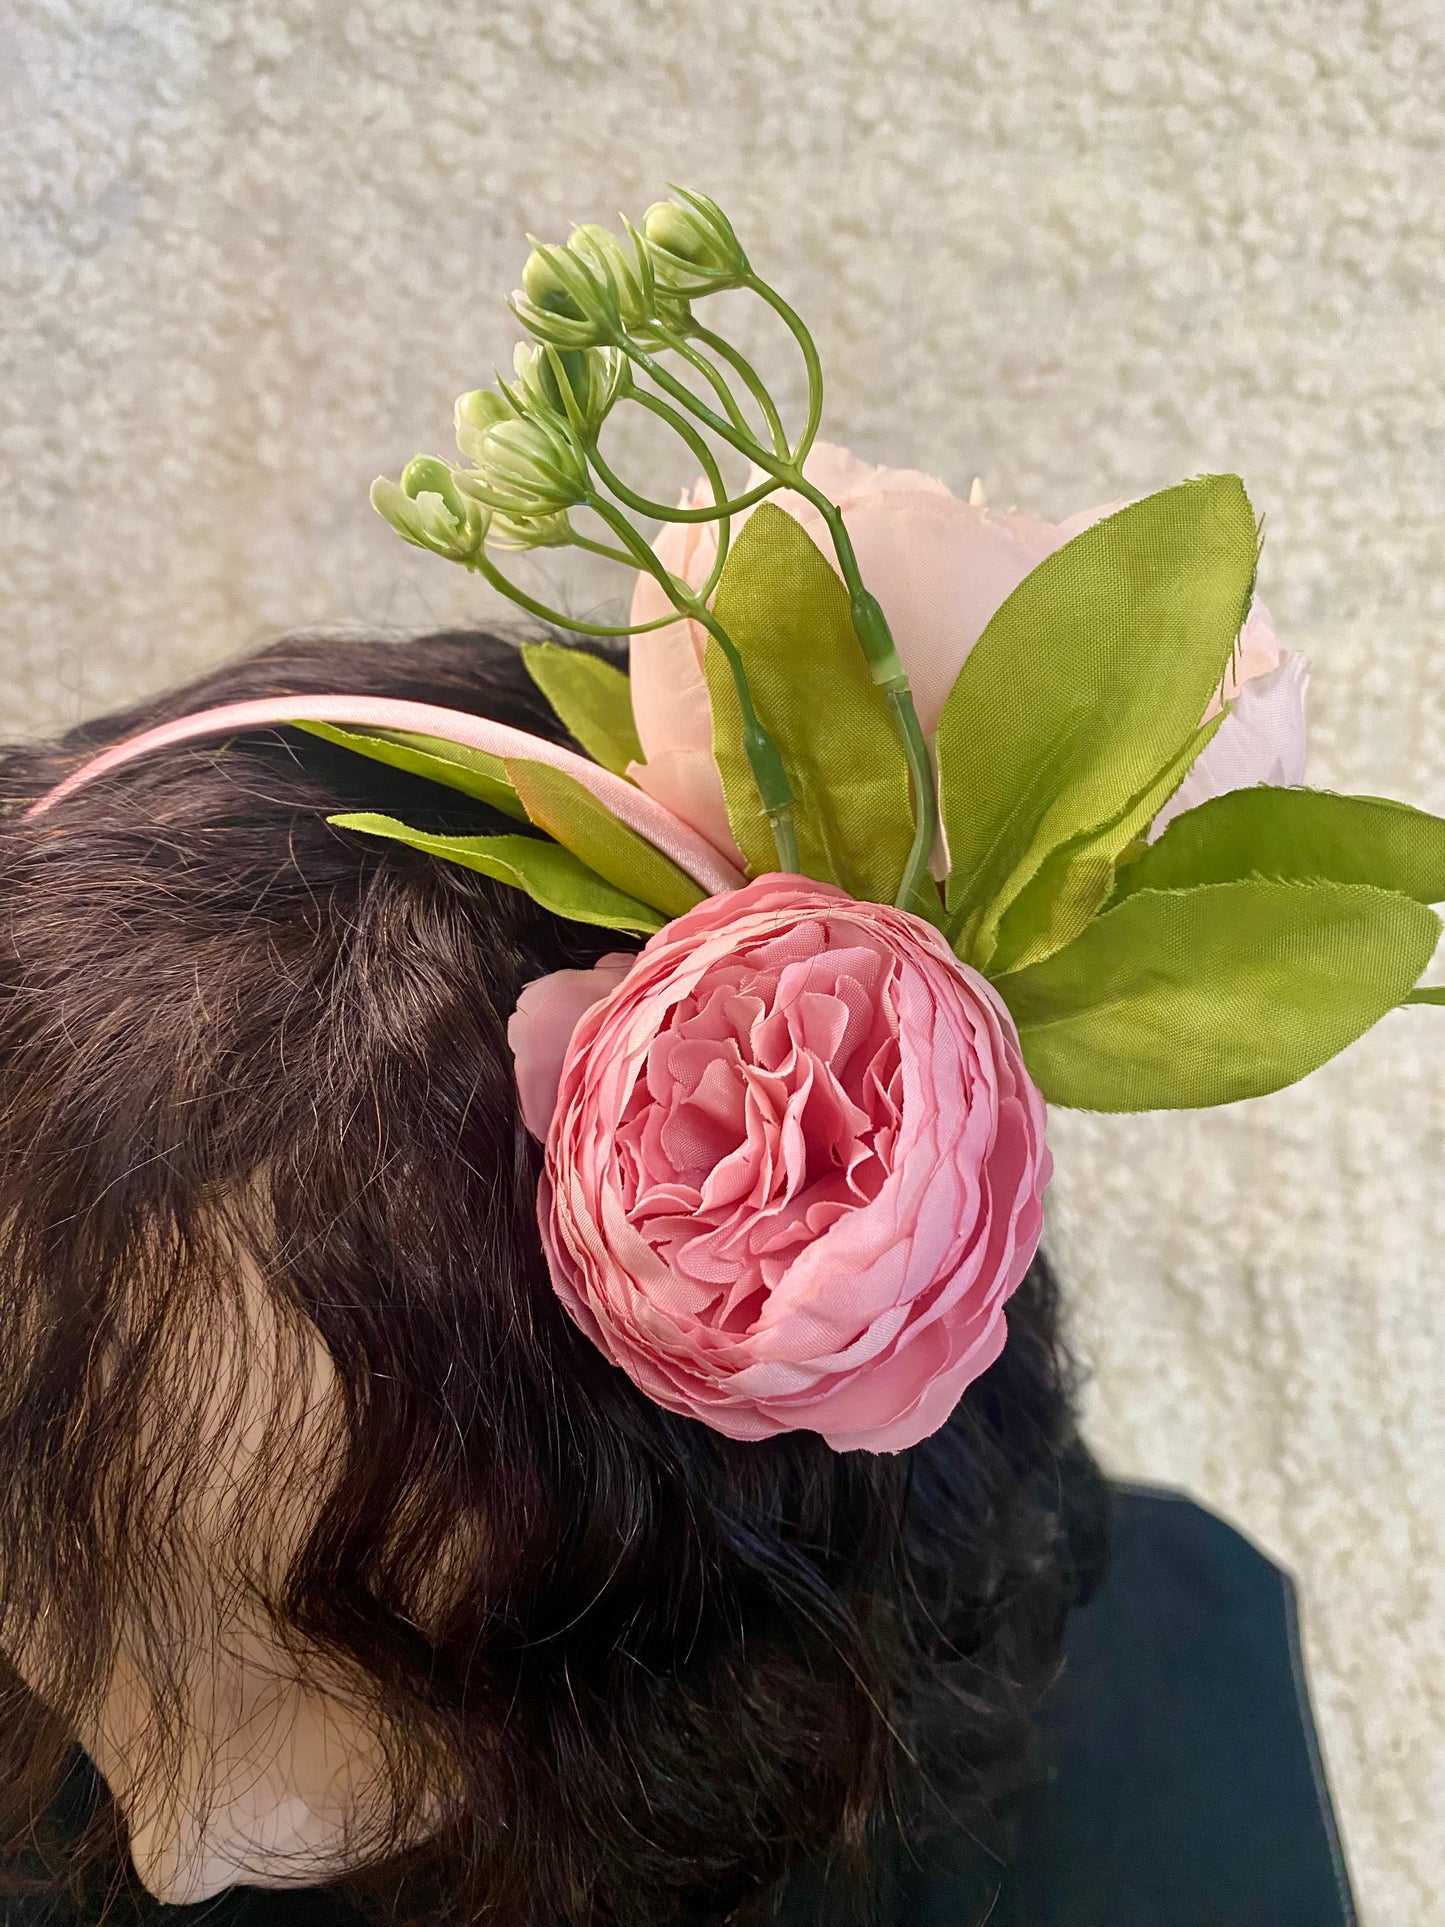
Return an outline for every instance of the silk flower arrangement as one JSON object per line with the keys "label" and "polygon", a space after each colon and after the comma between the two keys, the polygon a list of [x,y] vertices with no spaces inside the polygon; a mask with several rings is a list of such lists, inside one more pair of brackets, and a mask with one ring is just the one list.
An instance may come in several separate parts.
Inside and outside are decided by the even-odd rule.
{"label": "silk flower arrangement", "polygon": [[[741,1440],[807,1427],[838,1449],[901,1450],[933,1432],[1006,1342],[1006,1303],[1034,1255],[1050,1168],[1044,1102],[1111,1112],[1214,1105],[1277,1090],[1312,1071],[1401,1003],[1445,1001],[1416,985],[1437,944],[1445,885],[1445,821],[1397,802],[1303,789],[1303,662],[1281,652],[1254,590],[1260,531],[1240,480],[1210,475],[1056,528],[958,501],[929,476],[871,469],[818,440],[823,390],[817,351],[801,319],[755,271],[717,204],[681,189],[620,236],[586,225],[559,247],[535,244],[512,307],[528,332],[511,379],[457,401],[459,463],[421,456],[372,500],[405,539],[479,573],[538,619],[592,637],[631,636],[631,678],[602,654],[545,642],[523,645],[528,666],[578,751],[460,712],[337,693],[236,705],[164,726],[94,757],[34,808],[38,814],[105,769],[185,738],[286,721],[463,794],[517,821],[510,834],[438,835],[374,813],[330,819],[513,884],[555,914],[646,940],[642,948],[526,986],[510,1026],[523,1119],[545,1146],[537,1210],[555,1291],[579,1327],[654,1401]],[[628,624],[585,624],[539,602],[506,575],[504,553],[573,545],[639,572]],[[806,419],[792,437],[758,371],[696,311],[722,288],[760,298],[792,333],[809,377]],[[702,474],[677,505],[651,499],[614,470],[601,443],[621,407],[642,408],[682,439]],[[730,493],[719,449],[751,464]]]}

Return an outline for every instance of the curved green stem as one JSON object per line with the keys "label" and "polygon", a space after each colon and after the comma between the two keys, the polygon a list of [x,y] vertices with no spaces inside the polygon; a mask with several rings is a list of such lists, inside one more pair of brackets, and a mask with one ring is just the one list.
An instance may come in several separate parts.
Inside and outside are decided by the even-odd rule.
{"label": "curved green stem", "polygon": [[797,445],[791,451],[791,459],[800,467],[811,447],[821,422],[823,399],[823,381],[820,358],[809,330],[791,306],[768,284],[750,273],[744,284],[776,312],[793,335],[805,362],[809,386],[809,406],[804,432]]}
{"label": "curved green stem", "polygon": [[689,346],[685,338],[660,323],[655,323],[654,327],[658,339],[702,375],[717,395],[734,427],[745,434],[751,435],[752,430],[724,377],[707,359]]}
{"label": "curved green stem", "polygon": [[569,545],[603,557],[629,567],[634,564],[631,554],[606,543],[596,541],[572,531]]}
{"label": "curved green stem", "polygon": [[[715,504],[699,509],[683,509],[676,506],[657,502],[639,495],[620,480],[595,447],[588,449],[588,459],[610,492],[634,512],[652,519],[679,524],[711,522],[718,519],[719,511],[730,516],[752,506],[782,485],[773,476],[740,496],[727,498],[721,505]],[[630,398],[639,404],[659,413],[662,406],[654,397],[639,393]]]}
{"label": "curved green stem", "polygon": [[[742,717],[742,741],[764,813],[768,819],[780,870],[791,874],[797,871],[798,854],[794,824],[794,797],[776,744],[757,716],[741,655],[730,636],[706,604],[705,594],[688,590],[667,569],[614,505],[594,496],[586,504],[615,530],[636,556],[637,565],[655,578],[680,614],[699,621],[717,641],[729,666]],[[725,522],[719,534],[719,549],[725,547]]]}
{"label": "curved green stem", "polygon": [[[931,763],[918,720],[909,682],[880,604],[864,585],[840,509],[801,473],[801,452],[796,459],[781,459],[733,428],[634,342],[627,340],[623,350],[663,389],[728,443],[748,455],[780,484],[793,488],[816,506],[829,528],[849,596],[852,622],[873,678],[888,699],[909,769],[915,824],[914,838],[896,900],[897,907],[909,908],[925,879],[937,827],[937,802]],[[805,453],[820,417],[822,386],[818,356],[804,325],[782,299],[755,278],[749,284],[772,305],[794,332],[807,362],[810,386],[809,421],[799,448]]]}
{"label": "curved green stem", "polygon": [[781,456],[791,456],[791,449],[777,409],[767,388],[745,357],[721,336],[695,323],[693,335],[720,358],[730,365],[747,387],[765,418],[773,443],[775,453]]}
{"label": "curved green stem", "polygon": [[[703,438],[682,416],[655,397],[640,393],[634,399],[644,408],[669,424],[694,454],[713,490],[714,500],[711,518],[717,522],[717,548],[713,564],[706,581],[696,592],[704,603],[710,598],[719,581],[729,552],[731,533],[731,518],[735,510],[726,495],[726,487],[713,452]],[[755,489],[744,502],[759,495]],[[765,492],[770,491],[773,484],[769,483]]]}
{"label": "curved green stem", "polygon": [[[711,509],[699,512],[700,518],[718,523],[717,554],[707,582],[699,593],[705,601],[716,586],[727,557],[730,539],[730,522],[733,506],[727,497],[725,484],[713,453],[707,443],[686,420],[653,397],[642,394],[633,397],[638,403],[668,422],[694,455],[713,489],[714,501]],[[626,506],[638,513],[649,513],[650,505],[617,477],[601,455],[595,441],[587,447],[588,458],[602,483]]]}
{"label": "curved green stem", "polygon": [[679,614],[691,615],[690,601],[691,592],[677,580],[657,557],[654,551],[616,506],[600,496],[590,495],[584,503],[619,536],[627,550],[630,565],[654,577],[663,588]]}
{"label": "curved green stem", "polygon": [[728,517],[754,505],[781,485],[772,475],[740,496],[727,497],[711,449],[683,415],[658,398],[644,391],[634,391],[629,399],[664,422],[683,439],[711,481],[716,473],[720,479],[714,482],[714,503],[706,508],[685,509],[652,500],[637,493],[621,480],[607,463],[595,438],[586,447],[587,459],[610,492],[629,509],[653,519],[678,523],[705,523]]}
{"label": "curved green stem", "polygon": [[764,448],[748,430],[740,431],[709,407],[696,393],[679,380],[631,337],[624,336],[621,344],[624,353],[650,376],[654,383],[700,421],[721,439],[753,461],[780,484],[792,487],[802,477],[790,461],[778,457]]}
{"label": "curved green stem", "polygon": [[533,598],[508,578],[482,550],[466,565],[481,575],[494,588],[509,600],[550,626],[593,637],[615,638],[647,633],[669,626],[677,620],[676,612],[641,624],[605,625],[591,623],[563,614]]}

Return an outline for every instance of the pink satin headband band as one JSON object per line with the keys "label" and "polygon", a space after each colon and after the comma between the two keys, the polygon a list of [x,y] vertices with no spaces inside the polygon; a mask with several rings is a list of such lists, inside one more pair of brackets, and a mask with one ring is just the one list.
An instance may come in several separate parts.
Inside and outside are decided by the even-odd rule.
{"label": "pink satin headband band", "polygon": [[699,834],[632,784],[587,758],[527,732],[470,713],[422,703],[356,695],[330,694],[260,699],[219,706],[153,728],[110,747],[85,762],[28,808],[24,821],[42,815],[97,778],[153,752],[207,736],[304,721],[393,730],[435,737],[501,758],[522,758],[561,770],[585,786],[617,818],[677,864],[710,895],[739,888],[745,879]]}

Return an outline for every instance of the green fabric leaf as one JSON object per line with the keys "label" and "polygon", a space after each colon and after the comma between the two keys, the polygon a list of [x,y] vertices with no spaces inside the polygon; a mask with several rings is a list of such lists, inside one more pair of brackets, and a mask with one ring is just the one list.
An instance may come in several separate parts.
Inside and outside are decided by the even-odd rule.
{"label": "green fabric leaf", "polygon": [[1118,872],[1113,895],[1116,901],[1143,889],[1168,889],[1228,881],[1253,875],[1284,879],[1321,878],[1397,891],[1423,902],[1445,901],[1445,820],[1394,800],[1261,785],[1214,797],[1175,818],[1156,841]]}
{"label": "green fabric leaf", "polygon": [[659,910],[667,918],[677,917],[704,899],[706,892],[685,872],[634,830],[620,822],[580,781],[551,766],[522,759],[507,759],[506,771],[532,822],[549,834],[599,876],[631,898]]}
{"label": "green fabric leaf", "polygon": [[290,725],[377,761],[429,779],[485,803],[525,823],[527,814],[507,777],[502,758],[434,737],[384,729],[352,730],[325,723],[308,721]]}
{"label": "green fabric leaf", "polygon": [[[848,597],[840,579],[799,523],[776,506],[765,502],[749,516],[729,556],[715,595],[714,611],[741,654],[757,714],[777,745],[794,793],[800,867],[814,879],[838,884],[858,899],[892,903],[899,887],[913,836],[907,766],[885,698],[873,682],[850,620]],[[718,644],[709,639],[705,662],[712,711],[714,751],[722,777],[730,822],[751,876],[776,869],[776,854],[741,740],[741,718],[731,674]]]}
{"label": "green fabric leaf", "polygon": [[658,912],[611,886],[569,851],[545,839],[520,834],[468,837],[437,835],[418,830],[388,816],[369,812],[329,816],[328,821],[336,826],[386,838],[481,873],[523,890],[544,908],[563,918],[645,936],[661,928],[666,919]]}
{"label": "green fabric leaf", "polygon": [[1080,937],[1045,961],[1003,978],[999,985],[1017,1024],[1026,1064],[1048,1101],[1106,1112],[1208,1106],[1267,1093],[1296,1081],[1352,1042],[1409,994],[1433,952],[1441,927],[1437,914],[1401,893],[1355,884],[1248,879],[1167,891],[1141,890],[1094,920]]}
{"label": "green fabric leaf", "polygon": [[633,717],[628,674],[585,650],[548,642],[522,644],[524,665],[569,733],[596,762],[618,774],[624,774],[630,763],[644,760]]}
{"label": "green fabric leaf", "polygon": [[989,967],[991,977],[1041,961],[1076,938],[1110,895],[1119,854],[1153,821],[1225,718],[1222,713],[1189,739],[1179,754],[1110,823],[1073,838],[1051,852],[1002,917]]}
{"label": "green fabric leaf", "polygon": [[1161,773],[1204,744],[1199,722],[1220,682],[1248,607],[1258,553],[1256,522],[1242,484],[1232,475],[1196,479],[1131,505],[1087,529],[1036,567],[1001,605],[968,656],[944,707],[936,740],[941,805],[952,865],[948,898],[950,929],[962,957],[987,970],[1003,917],[1055,851],[1081,838],[1082,876],[1063,860],[1054,873],[1071,904],[1059,927],[1078,925],[1081,903],[1097,893],[1100,858],[1114,856],[1131,837],[1123,831]]}

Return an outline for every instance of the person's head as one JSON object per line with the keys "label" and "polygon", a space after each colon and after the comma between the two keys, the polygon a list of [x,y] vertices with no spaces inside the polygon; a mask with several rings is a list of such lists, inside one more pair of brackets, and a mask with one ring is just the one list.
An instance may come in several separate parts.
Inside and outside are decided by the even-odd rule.
{"label": "person's head", "polygon": [[795,1862],[855,1846],[886,1825],[979,1824],[1027,1770],[1033,1705],[1057,1666],[1063,1619],[1100,1552],[1101,1481],[1077,1435],[1054,1282],[1040,1258],[1010,1302],[1004,1352],[932,1438],[899,1454],[836,1453],[807,1431],[744,1444],[655,1406],[577,1330],[553,1291],[536,1226],[539,1151],[520,1116],[505,1026],[525,983],[620,947],[471,872],[327,824],[327,813],[376,808],[446,830],[516,828],[463,799],[287,728],[186,745],[117,770],[30,823],[22,810],[99,745],[167,717],[246,697],[343,689],[435,702],[558,735],[512,644],[480,633],[389,643],[288,640],[154,703],[0,760],[0,1649],[4,1653],[0,1817],[15,1846],[82,1741],[106,1780],[72,1864],[99,1872],[127,1845],[146,1884],[176,1900],[252,1880],[317,1882],[339,1868],[358,1902],[384,1893],[400,1919],[641,1927],[742,1918]]}

